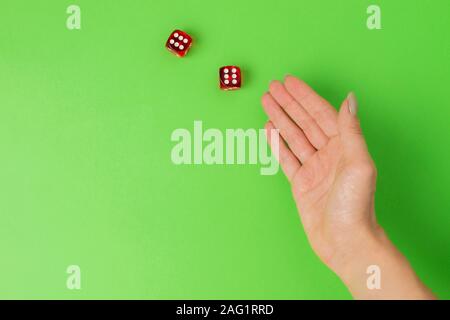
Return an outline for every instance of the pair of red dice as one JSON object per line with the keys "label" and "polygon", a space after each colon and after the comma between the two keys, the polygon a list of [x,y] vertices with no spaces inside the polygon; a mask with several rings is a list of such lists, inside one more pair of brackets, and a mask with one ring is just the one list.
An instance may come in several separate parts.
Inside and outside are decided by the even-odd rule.
{"label": "pair of red dice", "polygon": [[[184,57],[189,50],[192,44],[192,37],[188,34],[180,30],[176,30],[171,33],[166,43],[166,48],[177,56],[180,57]],[[240,88],[242,80],[240,67],[236,66],[224,66],[219,69],[219,85],[222,90],[235,90]]]}

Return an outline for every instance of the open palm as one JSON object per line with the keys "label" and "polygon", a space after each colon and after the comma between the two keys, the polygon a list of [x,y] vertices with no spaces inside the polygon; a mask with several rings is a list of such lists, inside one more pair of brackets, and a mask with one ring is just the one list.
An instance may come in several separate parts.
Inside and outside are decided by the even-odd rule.
{"label": "open palm", "polygon": [[356,113],[357,107],[354,95],[350,94],[343,103],[339,113],[335,109],[304,82],[292,76],[286,76],[284,83],[272,80],[267,93],[262,96],[263,107],[269,118],[266,128],[270,139],[274,129],[278,129],[282,139],[279,145],[278,155],[281,166],[291,184],[293,193],[305,231],[314,250],[327,265],[332,266],[345,254],[355,241],[359,241],[358,234],[377,227],[373,208],[376,171],[362,135]]}

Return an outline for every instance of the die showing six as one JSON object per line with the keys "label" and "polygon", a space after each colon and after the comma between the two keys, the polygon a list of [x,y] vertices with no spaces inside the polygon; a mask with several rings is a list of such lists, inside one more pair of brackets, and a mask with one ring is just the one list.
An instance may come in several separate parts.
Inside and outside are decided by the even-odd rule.
{"label": "die showing six", "polygon": [[240,88],[241,86],[241,72],[239,67],[235,66],[225,66],[219,69],[220,88],[223,90],[235,90]]}
{"label": "die showing six", "polygon": [[[193,41],[191,36],[185,32],[177,29],[171,33],[166,43],[166,48],[171,52],[177,56],[181,58],[185,56],[189,50],[191,46]],[[240,88],[242,80],[240,67],[234,66],[224,66],[219,69],[219,85],[220,89],[225,90],[235,90]]]}

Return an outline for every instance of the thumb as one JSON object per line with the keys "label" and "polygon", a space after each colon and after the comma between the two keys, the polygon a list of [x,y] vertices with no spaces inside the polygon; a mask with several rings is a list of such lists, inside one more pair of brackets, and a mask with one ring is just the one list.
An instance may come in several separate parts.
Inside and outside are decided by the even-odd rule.
{"label": "thumb", "polygon": [[338,127],[339,133],[344,150],[344,153],[349,160],[364,160],[371,156],[368,153],[366,143],[361,129],[359,120],[357,116],[358,106],[355,95],[352,91],[344,101],[341,106],[338,117]]}

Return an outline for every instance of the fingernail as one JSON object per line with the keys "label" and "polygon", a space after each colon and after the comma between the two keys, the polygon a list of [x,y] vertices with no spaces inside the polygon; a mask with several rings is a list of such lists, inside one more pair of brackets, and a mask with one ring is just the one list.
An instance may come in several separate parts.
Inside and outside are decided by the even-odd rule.
{"label": "fingernail", "polygon": [[348,95],[347,99],[348,103],[349,112],[354,115],[356,115],[358,110],[358,105],[355,94],[352,92],[351,91]]}

